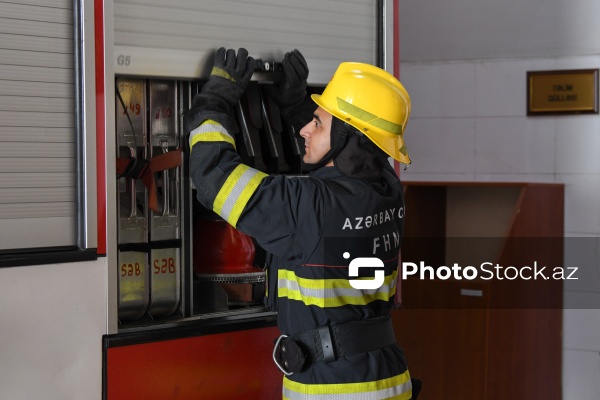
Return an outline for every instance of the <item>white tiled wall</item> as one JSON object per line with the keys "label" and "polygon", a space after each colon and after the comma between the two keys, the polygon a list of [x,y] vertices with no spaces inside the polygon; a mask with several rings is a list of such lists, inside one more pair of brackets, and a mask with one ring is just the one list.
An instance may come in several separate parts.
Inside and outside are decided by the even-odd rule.
{"label": "white tiled wall", "polygon": [[565,282],[565,301],[576,309],[565,309],[563,335],[563,399],[600,399],[600,250],[600,115],[526,116],[526,71],[591,68],[600,68],[600,56],[567,58],[513,59],[461,62],[401,63],[401,80],[411,95],[413,112],[406,131],[405,139],[413,164],[400,174],[404,181],[505,181],[556,182],[565,184],[565,233],[568,238],[565,244],[565,266],[578,266],[577,280]]}
{"label": "white tiled wall", "polygon": [[558,174],[597,174],[600,169],[600,159],[598,151],[600,148],[600,119],[595,115],[588,115],[575,118],[570,118],[558,119],[556,122],[557,137],[556,144],[557,148],[556,169]]}
{"label": "white tiled wall", "polygon": [[600,174],[558,174],[556,178],[557,182],[563,182],[565,186],[565,232],[573,236],[592,234],[597,235],[600,228]]}
{"label": "white tiled wall", "polygon": [[475,174],[508,174],[553,175],[555,160],[555,121],[546,118],[538,120],[529,119],[525,117],[480,117],[476,118],[475,159]]}

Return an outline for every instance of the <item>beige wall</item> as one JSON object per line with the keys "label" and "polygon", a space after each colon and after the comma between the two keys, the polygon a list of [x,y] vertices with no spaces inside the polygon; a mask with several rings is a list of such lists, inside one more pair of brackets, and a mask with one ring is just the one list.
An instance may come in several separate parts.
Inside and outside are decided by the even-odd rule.
{"label": "beige wall", "polygon": [[0,268],[0,398],[15,400],[41,399],[48,400],[100,400],[102,393],[102,336],[106,331],[106,289],[107,283],[106,260],[102,258],[96,261],[76,263],[7,268]]}

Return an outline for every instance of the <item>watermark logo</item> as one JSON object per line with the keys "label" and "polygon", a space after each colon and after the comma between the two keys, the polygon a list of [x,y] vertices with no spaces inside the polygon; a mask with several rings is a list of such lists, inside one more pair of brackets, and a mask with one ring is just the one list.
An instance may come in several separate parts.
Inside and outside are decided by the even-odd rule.
{"label": "watermark logo", "polygon": [[[383,285],[385,277],[384,269],[384,264],[381,259],[374,257],[357,257],[359,258],[352,259],[349,264],[349,277],[353,278],[359,276],[359,268],[376,268],[374,279],[349,279],[350,285],[356,289],[378,289]],[[346,252],[342,255],[346,259],[350,259],[350,253]]]}
{"label": "watermark logo", "polygon": [[[530,280],[568,280],[579,279],[574,276],[578,269],[577,267],[565,268],[557,267],[546,273],[546,266],[539,267],[537,262],[534,262],[532,267],[524,266],[517,268],[513,266],[504,267],[498,264],[493,264],[489,262],[484,262],[477,268],[473,266],[461,266],[456,263],[451,266],[441,266],[434,268],[422,262],[418,264],[410,262],[403,262],[400,269],[400,279],[404,280],[411,276],[417,275],[421,280],[431,280],[435,279],[444,280],[452,279],[459,280],[473,280],[477,279],[488,280],[513,280],[520,279],[525,281]],[[369,290],[378,289],[383,286],[385,278],[384,264],[382,260],[376,257],[359,257],[351,260],[348,267],[349,283],[355,289]],[[361,268],[375,269],[373,279],[351,279],[359,277],[359,272]],[[344,259],[350,259],[350,253],[343,253]]]}
{"label": "watermark logo", "polygon": [[550,269],[545,266],[540,266],[536,260],[531,266],[502,266],[497,263],[485,262],[481,263],[478,268],[471,266],[462,266],[455,262],[452,266],[441,265],[435,268],[425,264],[422,260],[419,264],[408,262],[403,262],[401,270],[401,279],[405,279],[409,276],[417,276],[422,280],[426,279],[431,280],[435,279],[444,280],[452,279],[459,280],[473,280],[477,279],[486,280],[522,280],[526,281],[531,280],[577,280],[576,273],[579,267],[555,267]]}

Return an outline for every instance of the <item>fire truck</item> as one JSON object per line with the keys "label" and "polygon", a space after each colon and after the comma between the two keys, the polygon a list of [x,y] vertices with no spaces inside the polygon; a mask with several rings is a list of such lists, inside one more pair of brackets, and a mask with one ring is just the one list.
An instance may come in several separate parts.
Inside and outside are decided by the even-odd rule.
{"label": "fire truck", "polygon": [[[310,66],[309,90],[317,94],[326,85],[340,61],[374,63],[398,76],[398,0],[233,0],[211,1],[173,0],[26,0],[18,2],[0,1],[0,142],[0,296],[2,303],[0,398],[160,399],[272,399],[281,398],[281,374],[270,358],[277,335],[276,315],[262,307],[265,286],[264,253],[250,238],[237,232],[198,203],[188,172],[188,144],[182,121],[192,99],[208,77],[216,48],[246,48],[258,62],[252,80],[235,112],[238,127],[237,148],[245,162],[266,173],[301,175],[301,138],[281,117],[263,89],[281,79],[281,60],[286,52],[299,48]],[[21,382],[26,370],[34,378],[28,383]]]}

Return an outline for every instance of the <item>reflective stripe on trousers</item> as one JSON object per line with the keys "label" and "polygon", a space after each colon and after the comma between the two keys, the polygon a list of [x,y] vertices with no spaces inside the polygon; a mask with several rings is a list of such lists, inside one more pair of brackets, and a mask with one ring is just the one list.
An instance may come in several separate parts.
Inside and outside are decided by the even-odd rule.
{"label": "reflective stripe on trousers", "polygon": [[408,370],[402,374],[389,378],[369,382],[336,384],[303,384],[292,381],[285,376],[283,382],[283,391],[282,396],[284,400],[382,400],[386,399],[401,400],[409,400],[412,396],[412,386]]}

